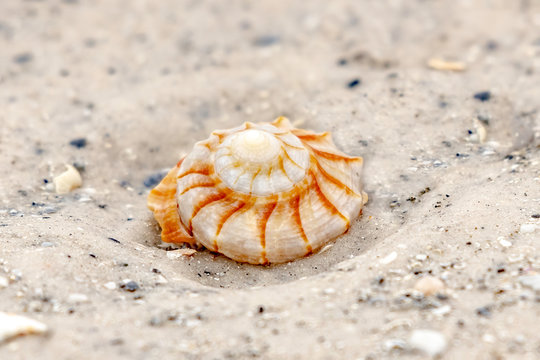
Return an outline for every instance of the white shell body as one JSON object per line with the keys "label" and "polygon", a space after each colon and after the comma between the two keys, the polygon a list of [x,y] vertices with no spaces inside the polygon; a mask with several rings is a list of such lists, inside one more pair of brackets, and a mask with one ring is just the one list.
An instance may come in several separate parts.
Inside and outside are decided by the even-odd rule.
{"label": "white shell body", "polygon": [[[162,240],[170,242],[185,242],[198,244],[238,261],[256,264],[279,263],[289,261],[310,254],[348,229],[352,220],[358,217],[367,198],[362,189],[361,180],[362,158],[348,156],[337,150],[328,133],[318,134],[309,131],[293,128],[286,118],[279,118],[272,123],[248,123],[236,128],[213,132],[209,139],[197,143],[193,149],[150,195],[149,206],[154,212],[163,229]],[[172,222],[174,218],[181,223],[178,230]],[[173,198],[176,205],[172,204],[170,194],[174,191]]]}

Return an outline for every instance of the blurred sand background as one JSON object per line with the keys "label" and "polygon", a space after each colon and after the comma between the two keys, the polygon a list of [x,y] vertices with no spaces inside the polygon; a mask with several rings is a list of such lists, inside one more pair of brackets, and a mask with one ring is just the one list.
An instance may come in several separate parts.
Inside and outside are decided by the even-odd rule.
{"label": "blurred sand background", "polygon": [[[16,338],[0,343],[0,359],[417,359],[435,356],[445,359],[540,359],[540,113],[540,1],[322,1],[221,1],[1,0],[0,9],[0,311],[19,314],[45,323],[48,333]],[[245,121],[270,121],[281,114],[315,131],[330,130],[340,150],[365,157],[365,186],[370,198],[363,217],[321,253],[287,264],[263,267],[240,264],[204,250],[188,258],[159,245],[159,230],[146,206],[146,195],[157,179],[199,140],[206,138],[213,129],[234,127]],[[64,171],[64,164],[74,164],[81,170],[83,186],[66,195],[55,195],[52,179]],[[464,71],[448,71],[428,67],[429,59],[460,62]],[[432,294],[417,282],[428,275],[442,281]]]}

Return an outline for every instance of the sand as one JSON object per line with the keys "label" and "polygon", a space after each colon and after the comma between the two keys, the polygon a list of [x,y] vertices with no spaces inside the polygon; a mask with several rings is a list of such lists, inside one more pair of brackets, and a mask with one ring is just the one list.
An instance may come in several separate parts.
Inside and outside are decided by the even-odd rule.
{"label": "sand", "polygon": [[[540,3],[533,1],[214,1],[1,1],[0,5],[0,310],[46,323],[47,334],[22,336],[0,343],[0,359],[367,359],[439,357],[443,359],[536,359],[540,357],[540,248]],[[204,250],[188,258],[160,245],[159,230],[146,206],[146,197],[153,183],[199,140],[205,139],[213,129],[234,127],[245,121],[270,121],[282,114],[310,129],[331,132],[339,149],[365,159],[364,183],[371,200],[348,232],[318,254],[283,265],[259,266],[240,264]],[[68,163],[81,171],[82,187],[61,196],[55,193],[52,180],[65,170]],[[428,64],[460,63],[465,69],[445,70]]]}

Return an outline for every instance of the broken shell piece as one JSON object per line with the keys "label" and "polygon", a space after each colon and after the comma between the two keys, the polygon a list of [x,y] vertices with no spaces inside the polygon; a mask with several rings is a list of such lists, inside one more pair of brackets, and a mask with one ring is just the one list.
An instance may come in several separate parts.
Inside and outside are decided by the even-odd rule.
{"label": "broken shell piece", "polygon": [[247,123],[232,129],[214,131],[208,139],[197,143],[191,153],[179,162],[149,195],[148,205],[162,228],[161,241],[173,243],[186,243],[193,246],[202,246],[240,262],[256,264],[282,263],[306,256],[319,249],[348,229],[352,221],[360,215],[367,198],[362,189],[361,177],[363,161],[361,157],[352,157],[337,150],[329,132],[320,133],[294,128],[286,118],[281,117],[271,123]]}
{"label": "broken shell piece", "polygon": [[82,184],[82,179],[79,173],[76,168],[71,165],[66,164],[67,170],[53,179],[55,186],[56,193],[61,194],[66,194],[76,188],[80,187]]}
{"label": "broken shell piece", "polygon": [[457,62],[447,61],[437,58],[433,58],[428,61],[427,66],[435,70],[448,71],[463,71],[467,68],[466,67],[465,63],[461,62]]}
{"label": "broken shell piece", "polygon": [[40,322],[26,317],[8,313],[0,312],[0,343],[14,337],[32,334],[41,334],[47,332],[47,326]]}
{"label": "broken shell piece", "polygon": [[420,292],[425,296],[430,296],[441,292],[445,287],[444,283],[439,279],[435,277],[431,276],[425,276],[416,282],[414,289]]}

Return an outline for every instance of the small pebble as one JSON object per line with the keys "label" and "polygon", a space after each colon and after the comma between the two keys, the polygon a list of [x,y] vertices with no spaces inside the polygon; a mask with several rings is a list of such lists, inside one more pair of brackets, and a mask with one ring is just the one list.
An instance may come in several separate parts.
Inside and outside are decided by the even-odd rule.
{"label": "small pebble", "polygon": [[416,349],[428,355],[433,357],[442,354],[445,350],[447,346],[447,342],[445,336],[441,333],[437,331],[426,329],[419,329],[413,331],[410,337],[408,342],[412,349]]}
{"label": "small pebble", "polygon": [[421,261],[425,261],[427,259],[427,255],[423,254],[419,254],[415,256],[416,260]]}
{"label": "small pebble", "polygon": [[482,340],[487,343],[491,344],[495,343],[496,339],[493,335],[489,334],[485,334],[482,336]]}
{"label": "small pebble", "polygon": [[445,305],[434,309],[430,312],[433,312],[431,313],[437,316],[443,316],[449,314],[451,310],[451,308],[449,305]]}
{"label": "small pebble", "polygon": [[45,241],[46,242],[42,242],[41,244],[41,247],[53,247],[54,245],[54,243]]}
{"label": "small pebble", "polygon": [[197,250],[193,249],[185,248],[182,249],[174,250],[166,252],[167,258],[172,259],[170,260],[178,259],[181,257],[190,257],[197,253]]}
{"label": "small pebble", "polygon": [[348,83],[347,86],[349,88],[353,88],[361,84],[361,80],[359,79],[354,79]]}
{"label": "small pebble", "polygon": [[22,53],[18,54],[13,57],[13,61],[18,64],[24,64],[29,62],[33,60],[33,56],[31,53],[25,52],[27,53]]}
{"label": "small pebble", "polygon": [[489,306],[485,306],[478,308],[475,310],[477,315],[479,316],[486,317],[490,317],[491,315],[491,310]]}
{"label": "small pebble", "polygon": [[385,265],[389,264],[395,260],[396,260],[397,256],[397,252],[393,251],[395,252],[392,252],[385,257],[379,260],[379,261],[381,264]]}
{"label": "small pebble", "polygon": [[501,237],[497,240],[499,240],[500,245],[506,248],[510,247],[512,246],[512,242],[509,241]]}
{"label": "small pebble", "polygon": [[527,223],[526,224],[522,224],[520,227],[520,232],[523,233],[533,233],[536,229],[540,228],[540,226],[535,224]]}
{"label": "small pebble", "polygon": [[540,274],[537,274],[533,275],[528,275],[519,277],[518,280],[522,285],[530,288],[534,290],[535,292],[540,293]]}
{"label": "small pebble", "polygon": [[74,294],[70,294],[67,299],[67,302],[71,304],[87,303],[89,300],[87,296],[88,295],[75,293]]}
{"label": "small pebble", "polygon": [[254,46],[264,47],[272,45],[278,43],[280,40],[279,36],[271,35],[264,35],[256,38],[253,42]]}
{"label": "small pebble", "polygon": [[124,282],[120,287],[126,291],[133,292],[139,289],[139,285],[134,281],[130,280],[124,280]]}
{"label": "small pebble", "polygon": [[384,346],[385,350],[389,351],[400,350],[404,350],[407,346],[407,342],[401,339],[389,339],[384,342]]}
{"label": "small pebble", "polygon": [[23,316],[2,312],[0,312],[0,343],[14,337],[32,334],[44,334],[47,330],[47,326],[40,322]]}
{"label": "small pebble", "polygon": [[70,141],[69,144],[74,147],[80,149],[80,148],[84,148],[87,144],[87,140],[84,138],[78,138]]}
{"label": "small pebble", "polygon": [[479,92],[475,94],[474,93],[474,98],[478,100],[483,102],[488,101],[489,101],[491,97],[491,93],[488,91],[481,91],[483,92]]}
{"label": "small pebble", "polygon": [[0,276],[0,289],[5,288],[9,285],[9,280],[6,278],[2,276]]}
{"label": "small pebble", "polygon": [[441,59],[437,58],[433,58],[428,60],[427,65],[430,68],[435,70],[446,71],[464,71],[466,68],[466,64],[462,62],[454,61],[448,61]]}
{"label": "small pebble", "polygon": [[106,289],[111,290],[115,290],[116,288],[116,283],[115,283],[111,281],[112,282],[108,282],[103,285]]}
{"label": "small pebble", "polygon": [[61,194],[66,194],[76,188],[80,187],[82,184],[82,179],[78,171],[74,167],[70,165],[66,165],[67,170],[63,173],[54,178],[53,181],[55,185],[56,193]]}
{"label": "small pebble", "polygon": [[429,296],[433,295],[442,291],[445,287],[444,283],[439,279],[435,277],[431,276],[425,276],[417,281],[415,285],[414,284],[414,289],[424,294],[424,296]]}

